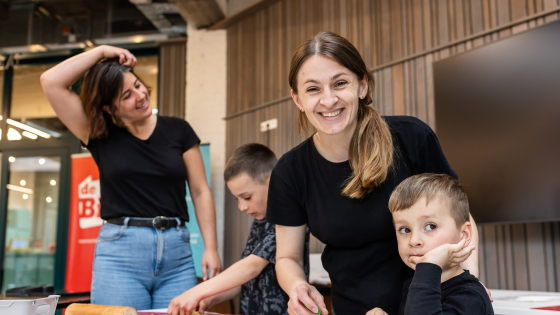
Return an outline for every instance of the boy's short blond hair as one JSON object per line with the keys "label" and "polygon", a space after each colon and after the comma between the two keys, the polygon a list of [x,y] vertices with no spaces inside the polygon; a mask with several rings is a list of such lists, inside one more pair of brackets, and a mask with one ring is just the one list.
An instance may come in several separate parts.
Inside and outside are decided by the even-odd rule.
{"label": "boy's short blond hair", "polygon": [[450,213],[459,228],[464,223],[470,221],[470,216],[468,199],[463,187],[459,181],[446,174],[439,174],[425,173],[423,174],[415,175],[408,178],[399,184],[392,193],[389,200],[389,209],[392,213],[408,209],[424,196],[427,204],[434,198],[439,196],[443,198],[449,206]]}

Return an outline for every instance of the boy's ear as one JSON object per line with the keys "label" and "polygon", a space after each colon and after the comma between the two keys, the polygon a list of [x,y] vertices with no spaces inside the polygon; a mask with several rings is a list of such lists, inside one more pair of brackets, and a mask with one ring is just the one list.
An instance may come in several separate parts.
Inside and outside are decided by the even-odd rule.
{"label": "boy's ear", "polygon": [[460,230],[461,230],[461,240],[466,239],[466,241],[464,247],[465,247],[469,246],[472,236],[472,226],[470,222],[468,221],[464,223],[463,224]]}

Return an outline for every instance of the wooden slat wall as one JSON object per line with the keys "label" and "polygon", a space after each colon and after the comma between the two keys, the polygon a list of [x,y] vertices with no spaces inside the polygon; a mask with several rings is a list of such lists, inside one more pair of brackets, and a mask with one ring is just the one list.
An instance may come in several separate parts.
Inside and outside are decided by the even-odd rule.
{"label": "wooden slat wall", "polygon": [[[292,53],[307,38],[321,31],[333,31],[349,39],[359,50],[368,66],[372,69],[376,84],[373,106],[385,115],[411,115],[421,119],[436,130],[432,63],[448,57],[558,19],[559,0],[286,0],[282,0],[228,28],[228,92],[227,153],[229,157],[239,145],[250,142],[266,143],[279,156],[306,138],[297,134],[296,107],[290,99],[260,109],[263,104],[289,97],[287,77]],[[530,223],[505,225],[486,225],[480,227],[480,278],[490,288],[527,290],[560,291],[560,223]],[[226,266],[238,260],[246,241],[251,219],[240,214],[233,198],[228,198],[226,208]],[[279,127],[268,134],[259,132],[259,122],[278,117]],[[555,12],[515,25],[510,24],[547,11]],[[322,245],[314,241],[312,251],[322,251]]]}
{"label": "wooden slat wall", "polygon": [[185,109],[186,97],[186,38],[179,38],[158,42],[160,45],[159,70],[159,87],[158,100],[159,114],[167,116],[173,116],[185,119],[186,113]]}

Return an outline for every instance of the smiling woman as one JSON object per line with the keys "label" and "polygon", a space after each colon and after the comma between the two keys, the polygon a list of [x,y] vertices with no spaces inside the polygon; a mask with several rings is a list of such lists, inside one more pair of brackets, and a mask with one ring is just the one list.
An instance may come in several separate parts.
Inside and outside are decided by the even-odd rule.
{"label": "smiling woman", "polygon": [[[293,55],[289,77],[293,100],[300,111],[298,118],[300,130],[312,125],[316,133],[280,158],[271,175],[267,207],[267,221],[276,224],[277,253],[276,266],[279,283],[289,296],[288,308],[290,314],[309,315],[316,314],[319,306],[325,314],[327,309],[319,292],[307,283],[302,268],[303,257],[299,248],[303,247],[306,226],[326,247],[322,256],[322,262],[332,281],[332,310],[338,314],[363,314],[378,306],[390,314],[397,314],[404,281],[413,273],[401,260],[397,249],[396,234],[388,207],[389,196],[394,188],[407,177],[420,173],[444,173],[457,177],[447,162],[435,135],[428,125],[413,117],[382,117],[372,106],[373,79],[357,49],[346,39],[333,33],[323,32],[304,42]],[[476,265],[469,268],[475,275],[479,271]]]}
{"label": "smiling woman", "polygon": [[[59,118],[66,126],[90,151],[99,169],[101,196],[101,217],[106,222],[101,229],[95,251],[91,296],[93,304],[130,306],[140,309],[153,309],[167,307],[172,298],[194,286],[197,282],[189,240],[190,234],[184,223],[189,220],[187,209],[185,180],[188,184],[205,247],[201,263],[203,278],[213,277],[222,269],[217,251],[215,209],[205,174],[197,135],[187,122],[178,118],[153,115],[149,89],[132,71],[138,60],[127,50],[108,46],[100,46],[64,61],[41,75],[41,84],[48,100]],[[68,88],[84,75],[81,98]],[[118,285],[113,282],[115,278],[119,279]]]}

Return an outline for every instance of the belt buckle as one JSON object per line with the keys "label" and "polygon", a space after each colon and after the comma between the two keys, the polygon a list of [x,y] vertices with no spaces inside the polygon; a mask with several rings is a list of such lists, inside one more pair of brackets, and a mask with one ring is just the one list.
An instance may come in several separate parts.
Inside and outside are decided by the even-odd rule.
{"label": "belt buckle", "polygon": [[[155,229],[159,229],[164,230],[169,228],[169,219],[165,216],[157,216],[152,220],[152,224]],[[159,219],[161,223],[161,220],[164,220],[166,221],[166,225],[165,227],[161,226],[158,225],[158,221]]]}

